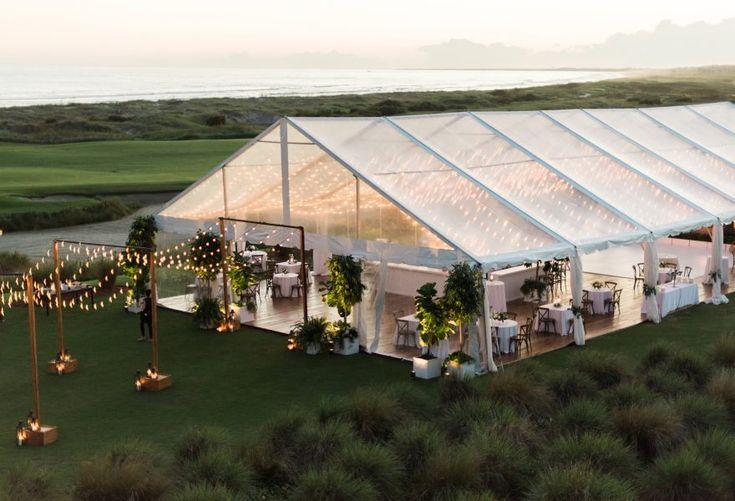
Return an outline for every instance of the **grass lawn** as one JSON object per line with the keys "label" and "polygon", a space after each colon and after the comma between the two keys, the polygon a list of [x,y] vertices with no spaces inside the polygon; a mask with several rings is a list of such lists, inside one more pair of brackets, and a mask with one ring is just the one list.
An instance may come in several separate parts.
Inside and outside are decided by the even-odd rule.
{"label": "grass lawn", "polygon": [[[247,141],[240,139],[224,140],[156,141],[117,141],[74,143],[59,145],[41,145],[0,143],[0,176],[3,180],[0,190],[0,196],[42,196],[58,194],[99,195],[110,195],[126,193],[177,191],[182,189],[212,168]],[[20,210],[22,205],[28,208],[37,208],[42,202],[17,200],[15,210]]]}
{"label": "grass lawn", "polygon": [[[312,357],[287,351],[285,336],[252,329],[244,329],[232,335],[216,335],[193,326],[189,316],[160,310],[160,361],[163,371],[173,374],[174,387],[158,394],[136,393],[133,386],[133,376],[136,370],[143,370],[150,358],[150,344],[135,342],[138,333],[138,318],[116,306],[93,313],[70,311],[65,314],[66,343],[81,365],[78,372],[63,377],[40,373],[41,412],[43,422],[59,426],[60,436],[58,443],[46,448],[16,448],[12,439],[15,423],[26,416],[31,407],[30,373],[26,309],[14,307],[0,326],[0,421],[7,433],[0,437],[0,472],[19,461],[28,460],[48,466],[59,476],[74,477],[80,463],[111,443],[128,437],[138,437],[166,447],[190,424],[221,425],[238,435],[249,434],[270,417],[292,406],[312,410],[325,395],[350,395],[356,388],[367,385],[383,386],[410,379],[411,365],[376,356],[358,355],[350,357],[324,356]],[[39,364],[55,356],[55,317],[37,309]],[[417,388],[431,390],[435,384],[416,382]]]}

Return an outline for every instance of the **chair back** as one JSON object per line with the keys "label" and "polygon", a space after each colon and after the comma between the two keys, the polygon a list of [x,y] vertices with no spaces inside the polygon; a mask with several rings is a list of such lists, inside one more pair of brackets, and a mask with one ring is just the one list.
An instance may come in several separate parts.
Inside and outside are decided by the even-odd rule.
{"label": "chair back", "polygon": [[684,269],[683,276],[689,279],[692,271],[692,267],[690,266],[685,266]]}
{"label": "chair back", "polygon": [[539,321],[543,320],[547,320],[550,319],[550,311],[546,308],[538,308],[537,312]]}
{"label": "chair back", "polygon": [[617,282],[611,281],[605,281],[605,286],[614,291],[615,290],[617,289]]}
{"label": "chair back", "polygon": [[614,294],[613,299],[614,302],[619,304],[622,292],[622,289],[616,289],[613,294]]}
{"label": "chair back", "polygon": [[639,278],[643,278],[645,274],[645,272],[644,263],[637,263],[638,276]]}

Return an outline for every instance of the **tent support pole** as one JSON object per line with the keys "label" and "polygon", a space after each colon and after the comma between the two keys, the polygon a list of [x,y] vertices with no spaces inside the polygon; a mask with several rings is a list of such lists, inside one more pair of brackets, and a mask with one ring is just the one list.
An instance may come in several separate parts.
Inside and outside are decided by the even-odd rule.
{"label": "tent support pole", "polygon": [[287,128],[287,122],[285,119],[281,119],[280,130],[280,148],[281,164],[282,186],[282,197],[283,223],[287,225],[291,223],[290,210],[290,198],[289,175],[288,141]]}

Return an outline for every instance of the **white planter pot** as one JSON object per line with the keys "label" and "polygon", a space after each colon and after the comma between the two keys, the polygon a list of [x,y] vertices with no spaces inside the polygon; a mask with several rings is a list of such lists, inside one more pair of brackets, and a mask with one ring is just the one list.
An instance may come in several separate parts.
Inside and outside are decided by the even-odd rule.
{"label": "white planter pot", "polygon": [[415,377],[423,379],[431,379],[441,377],[442,361],[440,358],[426,359],[418,357],[413,357],[413,368]]}
{"label": "white planter pot", "polygon": [[304,352],[308,355],[316,355],[320,353],[321,349],[321,345],[318,343],[308,343],[305,348]]}
{"label": "white planter pot", "polygon": [[341,355],[351,355],[359,353],[359,343],[358,338],[350,340],[351,339],[343,339],[341,343],[335,344],[334,353]]}
{"label": "white planter pot", "polygon": [[460,379],[470,379],[475,377],[475,366],[474,362],[468,362],[461,364],[455,364],[449,363],[447,368],[449,374],[454,376]]}
{"label": "white planter pot", "polygon": [[130,313],[136,314],[143,310],[139,304],[140,303],[134,303],[127,306],[126,307],[126,311]]}

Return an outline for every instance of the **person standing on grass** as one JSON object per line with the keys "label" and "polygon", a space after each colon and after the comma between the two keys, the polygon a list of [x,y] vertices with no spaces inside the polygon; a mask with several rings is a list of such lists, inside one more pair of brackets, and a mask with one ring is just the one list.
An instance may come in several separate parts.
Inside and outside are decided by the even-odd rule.
{"label": "person standing on grass", "polygon": [[140,319],[140,336],[138,339],[139,342],[145,340],[145,326],[148,325],[149,338],[149,342],[152,342],[152,311],[153,307],[151,294],[151,290],[147,288],[143,308],[139,313]]}

